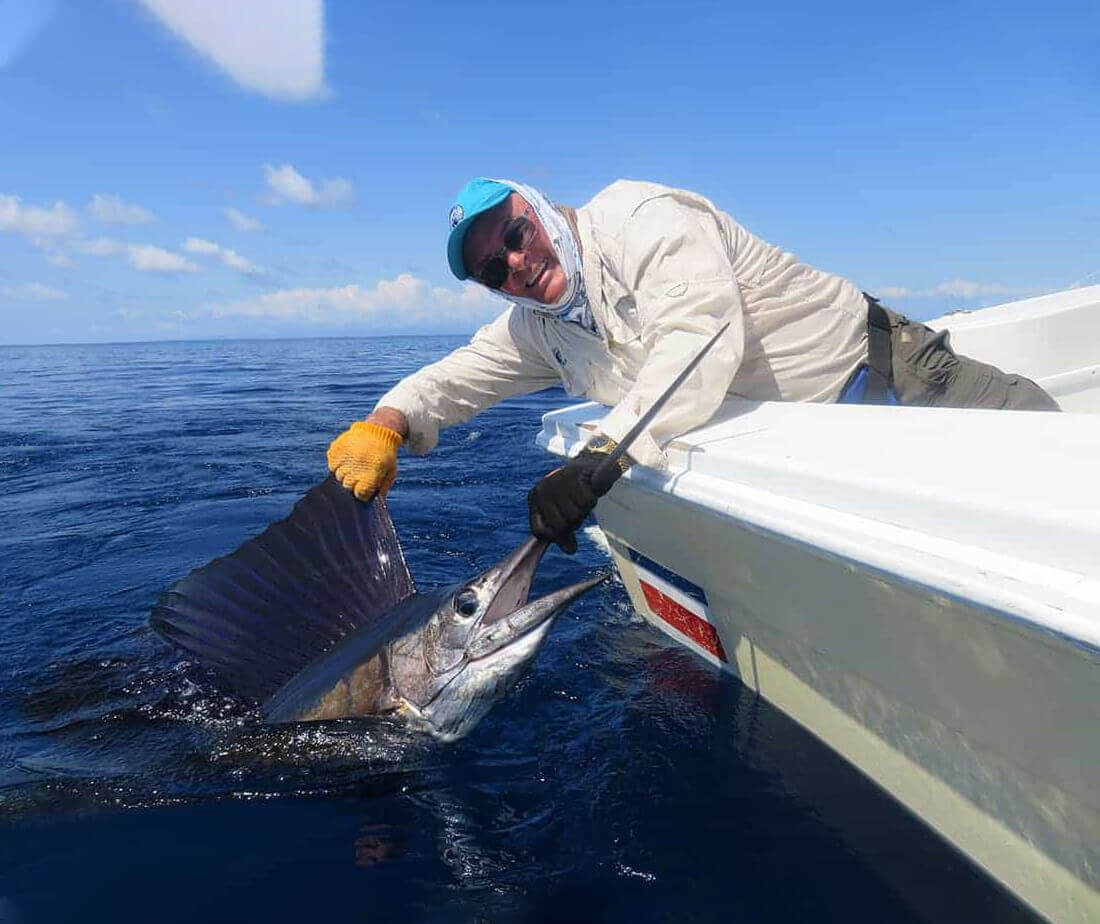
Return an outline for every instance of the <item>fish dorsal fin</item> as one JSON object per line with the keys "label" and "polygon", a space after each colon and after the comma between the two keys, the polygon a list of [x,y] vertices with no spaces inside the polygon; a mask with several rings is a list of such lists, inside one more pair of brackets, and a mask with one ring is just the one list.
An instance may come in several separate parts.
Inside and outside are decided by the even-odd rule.
{"label": "fish dorsal fin", "polygon": [[215,670],[237,693],[264,700],[308,663],[354,631],[368,625],[415,590],[392,521],[381,498],[362,504],[330,476],[300,499],[290,514],[229,554],[195,570],[169,588],[155,604],[149,621],[157,632]]}

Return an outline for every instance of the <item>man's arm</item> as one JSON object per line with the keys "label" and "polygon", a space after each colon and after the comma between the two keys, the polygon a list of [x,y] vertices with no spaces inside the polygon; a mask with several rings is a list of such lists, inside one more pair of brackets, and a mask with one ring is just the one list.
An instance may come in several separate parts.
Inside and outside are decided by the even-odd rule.
{"label": "man's arm", "polygon": [[415,453],[426,453],[437,444],[439,429],[468,420],[479,411],[507,397],[544,388],[559,381],[555,372],[525,341],[524,318],[512,310],[478,332],[469,344],[406,378],[382,397],[368,419],[355,423],[329,446],[328,465],[339,481],[360,500],[369,501],[377,492],[385,496],[397,474],[397,450],[402,444]]}
{"label": "man's arm", "polygon": [[575,532],[608,487],[593,484],[593,474],[614,445],[621,440],[725,323],[730,326],[628,451],[631,459],[656,468],[665,464],[661,443],[709,420],[724,397],[744,354],[740,295],[730,261],[712,216],[661,196],[640,206],[622,231],[619,268],[644,322],[641,336],[649,354],[631,390],[600,423],[601,436],[565,465],[542,478],[528,495],[530,526],[535,536],[558,543],[568,554],[576,550]]}
{"label": "man's arm", "polygon": [[631,389],[601,423],[601,432],[618,442],[701,348],[727,320],[731,325],[696,370],[670,400],[631,449],[631,455],[640,463],[660,468],[665,462],[661,444],[708,421],[723,400],[743,358],[744,332],[741,297],[731,262],[713,215],[665,196],[644,202],[625,225],[622,235],[621,267],[625,284],[633,293],[643,325],[641,336],[649,354]]}
{"label": "man's arm", "polygon": [[391,407],[379,406],[366,418],[366,422],[384,427],[398,433],[404,441],[408,436],[409,430],[407,418],[401,411]]}
{"label": "man's arm", "polygon": [[[375,412],[396,411],[404,420],[407,449],[416,454],[428,453],[437,444],[439,431],[469,420],[481,411],[506,398],[539,390],[560,383],[558,373],[540,355],[531,338],[532,320],[523,309],[510,309],[490,324],[480,329],[469,343],[404,379],[379,399]],[[400,418],[390,417],[396,423],[401,423]]]}

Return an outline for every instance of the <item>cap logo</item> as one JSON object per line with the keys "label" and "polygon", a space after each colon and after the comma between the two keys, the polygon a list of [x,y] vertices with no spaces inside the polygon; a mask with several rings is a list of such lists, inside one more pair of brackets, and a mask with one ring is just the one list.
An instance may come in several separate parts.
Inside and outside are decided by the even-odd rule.
{"label": "cap logo", "polygon": [[464,219],[464,208],[459,204],[455,204],[451,209],[449,215],[449,226],[452,231]]}

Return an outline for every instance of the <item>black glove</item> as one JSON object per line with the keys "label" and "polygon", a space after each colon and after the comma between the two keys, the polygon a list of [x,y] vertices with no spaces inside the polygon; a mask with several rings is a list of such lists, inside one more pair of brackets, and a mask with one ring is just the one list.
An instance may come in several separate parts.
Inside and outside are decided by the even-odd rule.
{"label": "black glove", "polygon": [[531,532],[537,538],[557,543],[566,554],[573,554],[578,550],[574,533],[595,506],[599,498],[609,490],[627,465],[614,466],[608,475],[601,477],[599,484],[594,484],[593,474],[609,454],[604,446],[600,451],[586,448],[560,468],[553,471],[540,479],[528,494],[529,515]]}

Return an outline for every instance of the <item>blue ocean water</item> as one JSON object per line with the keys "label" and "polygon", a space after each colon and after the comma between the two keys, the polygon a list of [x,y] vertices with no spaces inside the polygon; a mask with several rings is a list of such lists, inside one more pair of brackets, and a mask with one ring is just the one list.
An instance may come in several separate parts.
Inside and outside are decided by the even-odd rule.
{"label": "blue ocean water", "polygon": [[[465,740],[446,746],[375,720],[267,729],[250,706],[212,689],[147,627],[147,613],[164,586],[283,517],[301,494],[323,476],[326,443],[397,379],[459,344],[455,337],[30,347],[0,348],[0,922],[257,920],[594,921],[1018,920],[1026,917],[1014,903],[859,775],[764,701],[670,642],[635,616],[621,585],[611,582],[586,596],[558,621],[530,674]],[[552,463],[532,442],[542,414],[568,400],[556,389],[506,403],[447,433],[428,458],[404,457],[389,504],[413,574],[421,586],[449,583],[495,562],[525,536],[525,491]],[[608,564],[598,544],[583,538],[578,555],[547,554],[535,588],[561,586]]]}

